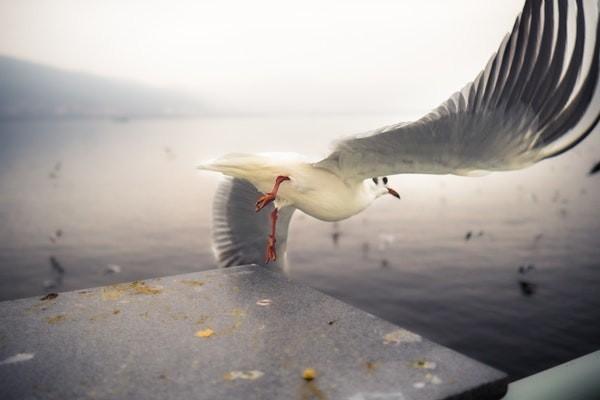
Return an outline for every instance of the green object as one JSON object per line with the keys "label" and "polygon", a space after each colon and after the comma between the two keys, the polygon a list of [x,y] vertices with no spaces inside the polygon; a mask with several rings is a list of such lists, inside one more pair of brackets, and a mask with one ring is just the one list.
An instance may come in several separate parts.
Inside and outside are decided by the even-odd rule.
{"label": "green object", "polygon": [[514,382],[509,385],[509,389],[503,400],[593,400],[600,399],[600,351],[595,352],[526,378]]}

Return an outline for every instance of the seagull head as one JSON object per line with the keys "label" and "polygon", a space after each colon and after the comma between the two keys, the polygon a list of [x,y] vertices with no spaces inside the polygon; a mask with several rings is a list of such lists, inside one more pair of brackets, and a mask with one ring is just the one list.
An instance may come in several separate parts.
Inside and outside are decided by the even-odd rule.
{"label": "seagull head", "polygon": [[373,194],[374,192],[376,198],[386,194],[389,194],[399,199],[401,198],[397,191],[387,186],[388,182],[388,177],[374,177],[367,181],[367,185]]}

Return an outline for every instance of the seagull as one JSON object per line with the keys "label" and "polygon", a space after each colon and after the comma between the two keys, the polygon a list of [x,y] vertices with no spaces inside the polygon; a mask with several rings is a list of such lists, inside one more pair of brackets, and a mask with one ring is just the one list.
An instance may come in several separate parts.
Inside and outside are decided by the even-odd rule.
{"label": "seagull", "polygon": [[397,191],[388,186],[388,176],[398,174],[452,174],[466,176],[479,176],[483,173],[521,169],[566,152],[584,140],[593,130],[600,119],[599,66],[600,29],[599,18],[600,3],[596,0],[532,0],[526,2],[514,25],[478,76],[437,108],[415,121],[395,124],[337,142],[329,156],[314,162],[301,155],[292,153],[229,154],[200,164],[199,169],[218,172],[226,176],[219,185],[214,199],[212,229],[213,248],[219,267],[249,264],[272,265],[285,271],[288,228],[295,209],[323,221],[339,221],[360,213],[381,196],[388,195],[401,198]]}

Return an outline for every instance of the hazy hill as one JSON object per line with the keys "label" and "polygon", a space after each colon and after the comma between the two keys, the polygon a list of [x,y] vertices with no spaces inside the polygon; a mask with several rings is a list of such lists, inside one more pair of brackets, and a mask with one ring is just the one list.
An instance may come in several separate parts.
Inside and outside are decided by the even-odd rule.
{"label": "hazy hill", "polygon": [[76,117],[103,117],[122,118],[156,116],[185,116],[202,114],[203,108],[197,99],[176,92],[148,87],[138,84],[106,78],[84,73],[67,71],[0,55],[0,119],[19,118]]}

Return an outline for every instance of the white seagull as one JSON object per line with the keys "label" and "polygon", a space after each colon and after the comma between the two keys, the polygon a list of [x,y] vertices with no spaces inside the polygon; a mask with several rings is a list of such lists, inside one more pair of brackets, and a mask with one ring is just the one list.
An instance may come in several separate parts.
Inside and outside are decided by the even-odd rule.
{"label": "white seagull", "polygon": [[219,172],[230,177],[222,182],[217,191],[213,212],[213,246],[219,266],[272,263],[284,269],[287,236],[290,219],[296,209],[323,221],[338,221],[359,213],[385,193],[400,198],[396,191],[388,187],[386,175],[411,173],[477,175],[484,171],[503,171],[523,168],[571,149],[590,134],[600,119],[599,62],[600,29],[598,0],[533,0],[526,2],[512,29],[484,69],[475,79],[437,108],[416,121],[384,127],[359,137],[348,138],[336,144],[332,153],[319,162],[310,162],[299,155],[286,153],[230,154],[202,164],[198,168]]}

